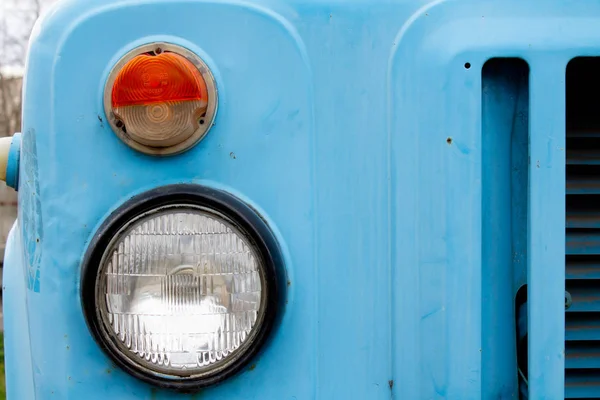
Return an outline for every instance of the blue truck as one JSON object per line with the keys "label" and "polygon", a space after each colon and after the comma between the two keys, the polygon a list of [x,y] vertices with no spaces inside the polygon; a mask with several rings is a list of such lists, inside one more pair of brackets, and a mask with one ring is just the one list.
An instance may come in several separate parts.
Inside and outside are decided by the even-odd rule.
{"label": "blue truck", "polygon": [[26,59],[22,132],[0,142],[0,176],[18,192],[19,215],[7,242],[3,276],[7,391],[9,400],[82,399],[351,399],[600,399],[600,2],[555,0],[344,0],[65,0],[52,7],[34,28]]}

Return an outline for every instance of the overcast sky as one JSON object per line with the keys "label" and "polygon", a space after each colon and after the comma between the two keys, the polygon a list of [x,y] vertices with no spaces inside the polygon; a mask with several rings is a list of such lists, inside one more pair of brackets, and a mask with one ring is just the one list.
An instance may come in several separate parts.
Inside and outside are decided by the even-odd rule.
{"label": "overcast sky", "polygon": [[55,0],[0,0],[0,68],[3,73],[18,74],[22,71],[29,34],[34,23],[37,15],[43,13]]}

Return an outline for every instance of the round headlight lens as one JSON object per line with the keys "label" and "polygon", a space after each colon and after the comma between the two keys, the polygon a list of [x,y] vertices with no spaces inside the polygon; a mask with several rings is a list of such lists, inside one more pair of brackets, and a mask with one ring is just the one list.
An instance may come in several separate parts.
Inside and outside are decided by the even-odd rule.
{"label": "round headlight lens", "polygon": [[220,371],[246,351],[263,320],[266,302],[266,287],[264,266],[252,243],[229,219],[212,210],[197,206],[180,204],[166,206],[144,213],[123,226],[110,242],[102,257],[96,279],[96,311],[108,339],[129,362],[154,374],[179,378],[197,378]]}

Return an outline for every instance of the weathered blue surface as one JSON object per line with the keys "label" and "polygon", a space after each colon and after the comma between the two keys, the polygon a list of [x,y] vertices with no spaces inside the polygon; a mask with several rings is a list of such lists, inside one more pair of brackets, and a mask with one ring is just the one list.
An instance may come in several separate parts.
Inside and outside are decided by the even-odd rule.
{"label": "weathered blue surface", "polygon": [[486,260],[481,266],[482,285],[481,358],[481,387],[496,387],[500,398],[507,398],[517,390],[517,376],[514,369],[506,366],[516,365],[515,340],[515,292],[526,283],[527,229],[528,135],[528,66],[523,60],[511,58],[501,59],[496,58],[486,62],[482,70],[482,120],[481,143],[482,249],[482,260]]}
{"label": "weathered blue surface", "polygon": [[[58,4],[36,27],[28,58],[19,189],[19,228],[10,238],[5,276],[7,325],[6,338],[9,399],[30,399],[33,394],[19,394],[34,382],[35,399],[314,399],[509,399],[517,394],[512,297],[520,284],[529,283],[530,399],[562,399],[564,391],[564,77],[566,64],[577,55],[600,55],[600,3],[557,1],[265,1],[72,1]],[[286,267],[291,283],[284,319],[254,369],[196,395],[181,396],[151,388],[113,367],[91,338],[83,318],[79,296],[80,263],[92,234],[108,213],[136,193],[173,182],[202,182],[231,190],[258,208],[276,229],[287,254]],[[112,65],[131,48],[157,39],[185,46],[201,55],[213,70],[220,94],[216,125],[197,147],[179,156],[161,159],[140,155],[123,144],[109,129],[102,106],[103,85]],[[514,114],[516,102],[498,103],[482,115],[482,66],[493,57],[520,57],[529,65],[529,134],[531,141],[530,186],[517,186],[526,195],[490,197],[507,187],[508,172],[497,170],[510,145],[521,156],[527,143],[503,140],[502,119]],[[503,251],[500,256],[511,273],[502,269],[497,250],[483,239],[496,237],[505,252],[517,246],[521,267]],[[497,209],[514,223],[508,236],[492,226],[489,217]],[[16,350],[31,342],[31,362],[15,362]],[[529,229],[529,240],[524,240],[522,229]]]}
{"label": "weathered blue surface", "polygon": [[6,172],[6,184],[10,187],[16,189],[18,188],[19,168],[20,161],[21,141],[21,133],[15,133],[12,138],[7,159]]}
{"label": "weathered blue surface", "polygon": [[24,264],[21,252],[21,242],[18,223],[12,227],[7,239],[3,271],[3,315],[5,350],[4,352],[6,389],[11,399],[34,399],[35,397],[30,338],[27,306],[25,300],[27,295],[27,291]]}

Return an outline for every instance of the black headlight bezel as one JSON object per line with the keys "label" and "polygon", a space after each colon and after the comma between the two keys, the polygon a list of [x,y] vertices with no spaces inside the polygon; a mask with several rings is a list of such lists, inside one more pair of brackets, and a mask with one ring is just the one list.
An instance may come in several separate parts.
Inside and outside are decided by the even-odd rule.
{"label": "black headlight bezel", "polygon": [[[115,210],[102,224],[91,240],[83,260],[81,275],[81,301],[85,319],[89,329],[98,345],[114,363],[134,377],[155,386],[185,392],[192,392],[202,388],[218,384],[241,371],[262,349],[279,317],[285,285],[285,275],[282,256],[278,241],[266,222],[257,211],[235,196],[224,191],[200,185],[190,184],[176,184],[156,188],[133,197]],[[263,321],[255,335],[251,345],[224,369],[200,378],[185,378],[154,373],[129,361],[110,340],[98,315],[98,309],[96,305],[96,288],[97,276],[105,250],[115,235],[132,220],[140,215],[158,208],[176,204],[187,204],[211,209],[229,219],[247,239],[261,257],[264,268],[267,295]]]}

